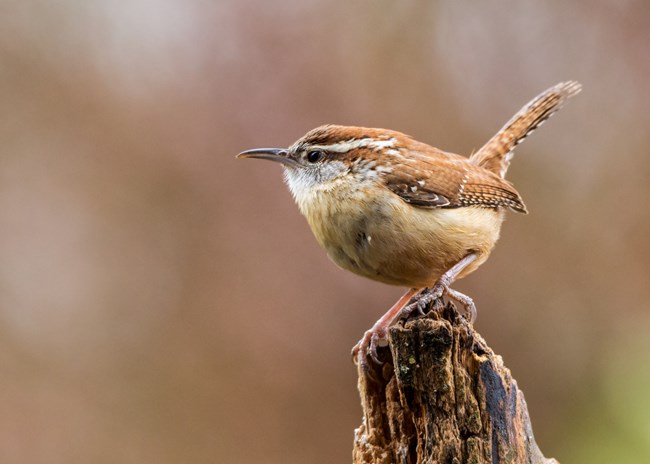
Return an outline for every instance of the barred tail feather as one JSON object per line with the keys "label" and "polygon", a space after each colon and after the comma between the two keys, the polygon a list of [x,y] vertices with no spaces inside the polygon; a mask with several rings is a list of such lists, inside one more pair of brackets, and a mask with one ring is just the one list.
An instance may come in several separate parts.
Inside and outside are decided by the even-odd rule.
{"label": "barred tail feather", "polygon": [[555,85],[542,93],[526,105],[494,136],[480,149],[470,157],[470,161],[499,175],[504,178],[510,163],[515,147],[559,109],[566,100],[581,91],[581,85],[575,81],[569,81]]}

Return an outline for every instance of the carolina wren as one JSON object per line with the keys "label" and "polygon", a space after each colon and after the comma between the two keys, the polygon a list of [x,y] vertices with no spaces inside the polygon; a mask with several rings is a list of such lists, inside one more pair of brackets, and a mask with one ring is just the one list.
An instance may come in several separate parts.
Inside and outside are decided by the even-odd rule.
{"label": "carolina wren", "polygon": [[281,163],[284,168],[284,179],[319,243],[338,266],[370,279],[410,288],[398,302],[368,330],[352,352],[364,365],[368,355],[376,360],[376,348],[387,340],[387,328],[397,319],[446,295],[463,304],[472,322],[477,311],[470,298],[450,288],[451,283],[477,269],[488,257],[498,239],[506,209],[527,213],[526,207],[512,184],[504,179],[515,147],[529,134],[560,108],[564,101],[582,90],[579,83],[571,81],[558,84],[542,93],[526,105],[480,149],[468,158],[443,151],[392,130],[326,125],[311,130],[287,149],[267,148],[244,151],[237,157],[266,159]]}

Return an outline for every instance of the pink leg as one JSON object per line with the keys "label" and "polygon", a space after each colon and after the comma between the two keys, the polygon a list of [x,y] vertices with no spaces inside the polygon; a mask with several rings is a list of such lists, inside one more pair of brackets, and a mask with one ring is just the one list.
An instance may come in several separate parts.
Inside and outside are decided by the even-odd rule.
{"label": "pink leg", "polygon": [[[382,364],[378,358],[376,351],[379,346],[385,346],[387,342],[387,331],[396,319],[407,316],[417,310],[423,314],[428,304],[433,301],[439,300],[445,293],[463,305],[469,315],[469,321],[473,322],[476,317],[476,308],[471,298],[459,292],[449,288],[461,272],[469,265],[477,259],[478,255],[472,252],[468,254],[439,278],[432,288],[423,290],[418,296],[419,289],[410,289],[376,322],[370,330],[366,331],[363,337],[352,350],[352,357],[368,372],[367,358],[369,357],[378,364]],[[407,306],[408,302],[417,294],[417,300],[412,304]]]}
{"label": "pink leg", "polygon": [[476,318],[476,308],[471,298],[448,287],[454,282],[457,277],[466,267],[477,259],[478,255],[473,252],[467,255],[440,277],[431,289],[424,290],[420,295],[417,302],[413,304],[422,312],[430,302],[440,299],[444,294],[446,294],[464,306],[466,311],[469,316],[469,322],[473,323]]}
{"label": "pink leg", "polygon": [[358,359],[359,364],[366,365],[366,357],[369,356],[378,364],[382,364],[377,357],[376,351],[378,346],[385,346],[387,343],[387,331],[397,317],[402,316],[406,305],[414,295],[418,293],[419,289],[409,289],[373,326],[372,328],[365,332],[363,337],[352,350],[353,359]]}

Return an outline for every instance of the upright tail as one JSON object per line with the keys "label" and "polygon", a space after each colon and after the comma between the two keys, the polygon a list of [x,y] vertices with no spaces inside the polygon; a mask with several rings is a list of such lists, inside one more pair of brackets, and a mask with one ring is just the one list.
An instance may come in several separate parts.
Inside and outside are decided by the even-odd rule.
{"label": "upright tail", "polygon": [[526,105],[509,121],[480,149],[469,158],[471,162],[491,171],[504,178],[513,155],[514,148],[539,126],[558,110],[567,99],[581,91],[581,85],[575,81],[569,81],[555,85],[542,93]]}

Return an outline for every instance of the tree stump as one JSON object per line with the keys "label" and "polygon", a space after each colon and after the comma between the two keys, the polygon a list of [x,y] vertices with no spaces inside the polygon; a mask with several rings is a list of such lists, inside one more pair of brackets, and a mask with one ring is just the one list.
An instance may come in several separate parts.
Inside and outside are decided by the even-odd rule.
{"label": "tree stump", "polygon": [[557,464],[557,460],[544,457],[535,442],[524,396],[500,357],[489,348],[483,339],[464,318],[459,316],[452,304],[448,304],[442,310],[429,312],[426,316],[396,324],[389,331],[389,349],[383,347],[379,353],[391,359],[381,367],[371,362],[367,372],[360,367],[358,384],[363,412],[363,423],[355,431],[353,464],[478,463],[508,463]]}

